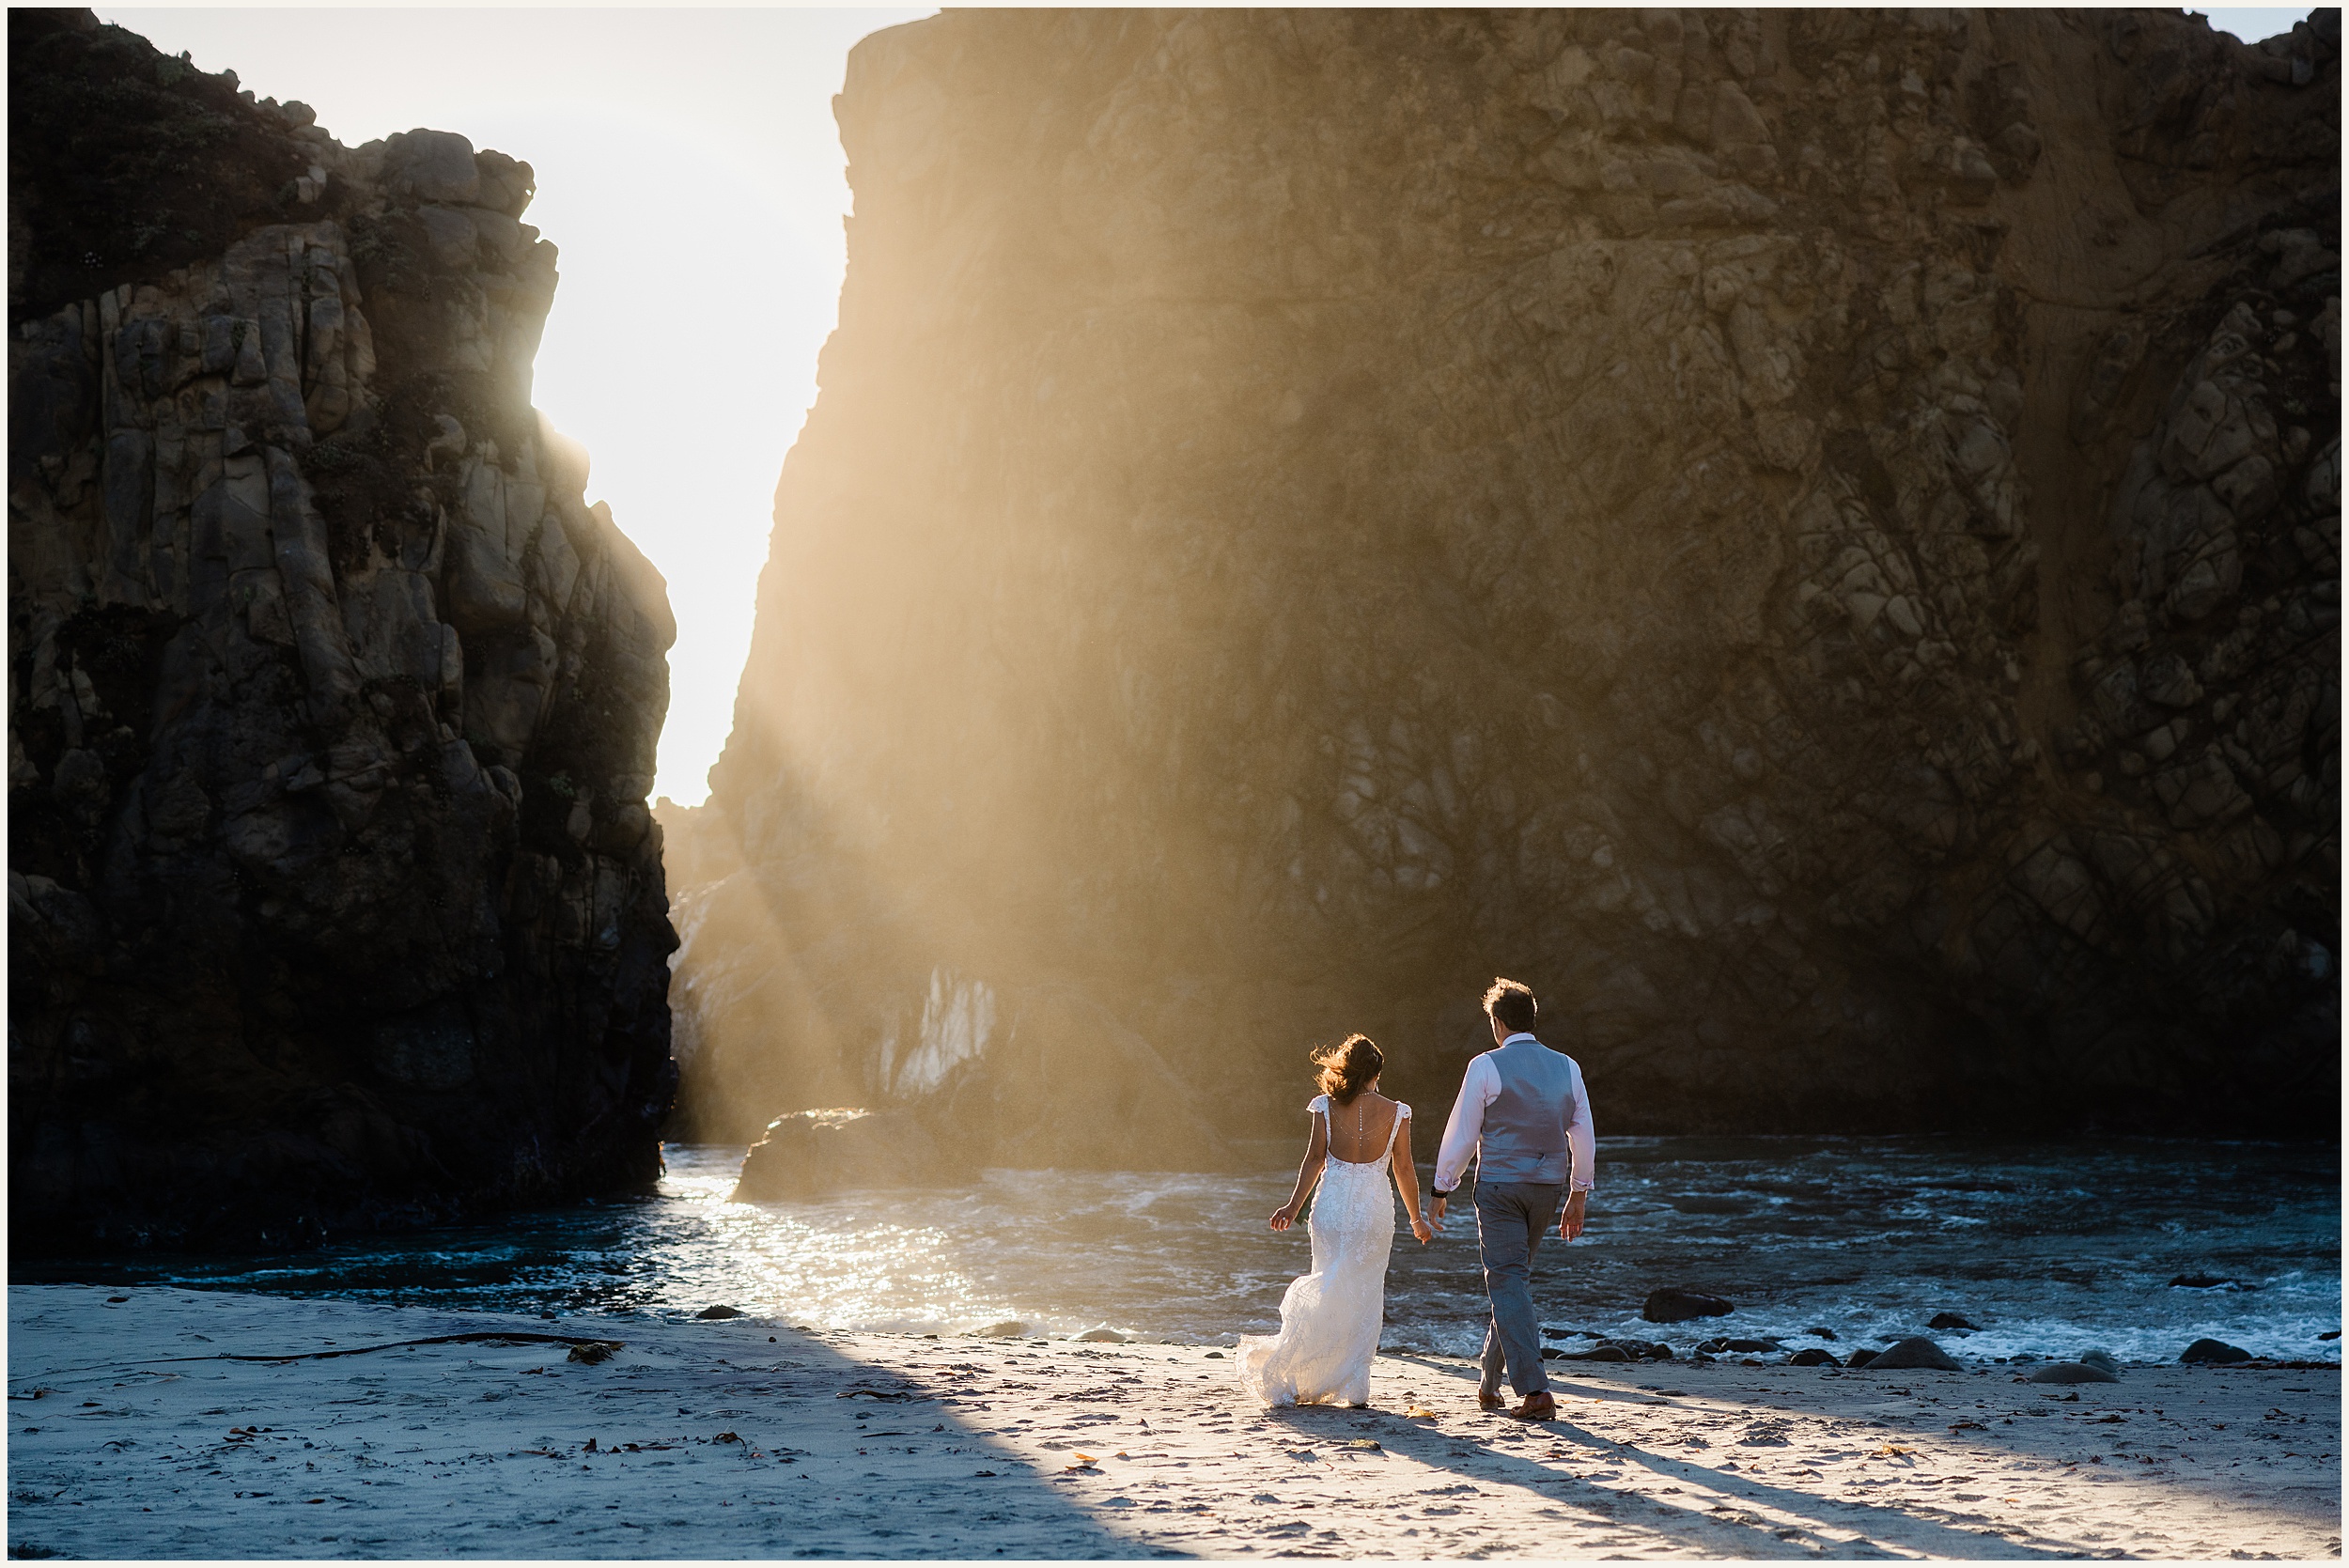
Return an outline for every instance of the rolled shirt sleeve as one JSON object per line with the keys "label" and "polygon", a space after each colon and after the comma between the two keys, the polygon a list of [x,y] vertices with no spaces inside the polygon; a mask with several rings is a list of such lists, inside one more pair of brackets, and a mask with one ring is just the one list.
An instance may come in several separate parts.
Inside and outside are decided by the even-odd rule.
{"label": "rolled shirt sleeve", "polygon": [[[1589,1099],[1579,1064],[1569,1059],[1575,1107],[1574,1117],[1567,1128],[1568,1145],[1572,1162],[1571,1190],[1580,1192],[1593,1190],[1595,1169],[1595,1131]],[[1449,1150],[1450,1141],[1448,1132],[1445,1147]]]}
{"label": "rolled shirt sleeve", "polygon": [[[1447,1194],[1457,1188],[1481,1138],[1485,1110],[1501,1088],[1498,1071],[1486,1054],[1472,1058],[1455,1101],[1439,1148],[1433,1182],[1433,1191]],[[1585,1110],[1585,1138],[1587,1141],[1587,1113]]]}

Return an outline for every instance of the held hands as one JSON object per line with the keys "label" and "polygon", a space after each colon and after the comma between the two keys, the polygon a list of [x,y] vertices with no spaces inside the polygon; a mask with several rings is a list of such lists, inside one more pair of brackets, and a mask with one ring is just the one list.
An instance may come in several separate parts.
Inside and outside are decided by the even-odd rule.
{"label": "held hands", "polygon": [[1587,1192],[1579,1190],[1572,1193],[1561,1216],[1558,1232],[1563,1239],[1570,1242],[1578,1238],[1584,1229],[1587,1204]]}
{"label": "held hands", "polygon": [[1276,1233],[1284,1231],[1293,1225],[1296,1211],[1294,1205],[1284,1205],[1273,1213],[1269,1220],[1269,1229]]}

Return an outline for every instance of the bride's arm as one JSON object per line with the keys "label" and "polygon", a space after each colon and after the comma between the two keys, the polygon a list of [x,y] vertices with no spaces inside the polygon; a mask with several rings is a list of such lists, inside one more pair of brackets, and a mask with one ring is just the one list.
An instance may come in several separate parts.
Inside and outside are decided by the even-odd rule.
{"label": "bride's arm", "polygon": [[1327,1128],[1322,1115],[1315,1113],[1311,1116],[1312,1127],[1308,1149],[1300,1167],[1293,1193],[1289,1201],[1270,1218],[1269,1228],[1275,1232],[1284,1231],[1292,1224],[1322,1170],[1328,1149]]}
{"label": "bride's arm", "polygon": [[1391,1167],[1392,1175],[1403,1201],[1414,1236],[1424,1245],[1432,1235],[1422,1215],[1415,1164],[1411,1149],[1412,1119],[1406,1117],[1396,1142],[1395,1157]]}

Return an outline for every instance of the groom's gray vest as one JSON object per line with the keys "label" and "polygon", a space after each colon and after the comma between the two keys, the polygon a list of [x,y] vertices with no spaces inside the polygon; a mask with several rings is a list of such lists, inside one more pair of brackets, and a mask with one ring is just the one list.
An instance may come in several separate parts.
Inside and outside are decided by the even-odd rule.
{"label": "groom's gray vest", "polygon": [[1498,1071],[1501,1088],[1485,1111],[1478,1151],[1478,1182],[1565,1184],[1571,1170],[1566,1128],[1576,1117],[1569,1058],[1532,1039],[1519,1039],[1487,1052]]}

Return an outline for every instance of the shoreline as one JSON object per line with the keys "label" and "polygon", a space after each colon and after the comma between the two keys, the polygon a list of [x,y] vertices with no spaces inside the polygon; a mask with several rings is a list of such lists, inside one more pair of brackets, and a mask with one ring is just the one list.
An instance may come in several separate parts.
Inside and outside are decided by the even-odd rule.
{"label": "shoreline", "polygon": [[[1228,1355],[1206,1346],[807,1332],[753,1317],[711,1322],[570,1315],[564,1320],[143,1286],[16,1285],[9,1288],[10,1555],[240,1557],[2339,1557],[2341,1549],[2339,1368],[2128,1367],[2119,1384],[2030,1385],[2006,1368],[1881,1374],[1778,1365],[1550,1363],[1562,1419],[1531,1427],[1475,1410],[1470,1364],[1450,1358],[1382,1354],[1373,1372],[1374,1408],[1262,1411],[1238,1389]],[[462,1342],[302,1360],[213,1359],[353,1349],[458,1332],[550,1333],[621,1342],[600,1364],[572,1360],[565,1343]]]}

